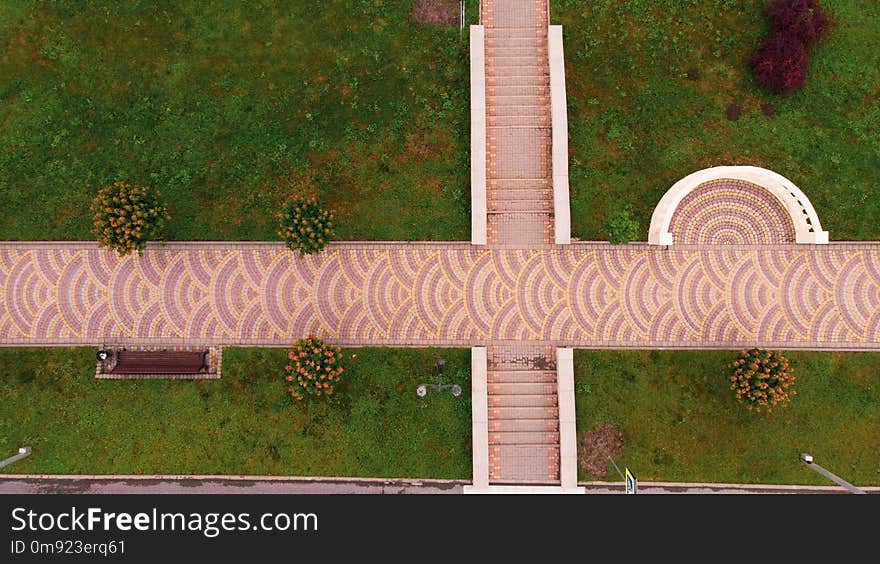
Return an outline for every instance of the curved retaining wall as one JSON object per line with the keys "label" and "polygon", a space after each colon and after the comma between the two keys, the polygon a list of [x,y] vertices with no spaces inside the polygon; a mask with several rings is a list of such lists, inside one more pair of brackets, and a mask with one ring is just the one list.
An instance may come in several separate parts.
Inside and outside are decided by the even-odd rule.
{"label": "curved retaining wall", "polygon": [[716,180],[727,179],[743,180],[764,188],[783,204],[794,224],[796,244],[827,244],[829,240],[827,231],[823,231],[815,210],[806,195],[792,182],[783,176],[770,170],[752,166],[718,166],[697,171],[676,182],[663,196],[653,212],[649,230],[648,243],[654,245],[674,245],[673,236],[669,229],[674,212],[685,196],[704,183]]}

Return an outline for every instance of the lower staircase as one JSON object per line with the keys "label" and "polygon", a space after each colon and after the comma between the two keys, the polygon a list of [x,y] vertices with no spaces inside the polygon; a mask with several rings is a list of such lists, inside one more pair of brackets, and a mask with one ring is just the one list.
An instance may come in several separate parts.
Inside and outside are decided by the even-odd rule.
{"label": "lower staircase", "polygon": [[487,391],[488,395],[489,467],[489,484],[545,484],[560,485],[559,469],[560,465],[559,422],[555,352],[553,347],[516,346],[512,347],[490,347],[488,351]]}

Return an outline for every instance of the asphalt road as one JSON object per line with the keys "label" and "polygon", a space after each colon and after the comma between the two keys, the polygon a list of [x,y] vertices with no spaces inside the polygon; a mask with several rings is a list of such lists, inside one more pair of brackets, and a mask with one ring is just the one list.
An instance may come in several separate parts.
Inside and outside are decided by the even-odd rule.
{"label": "asphalt road", "polygon": [[[100,494],[188,494],[196,493],[218,494],[462,494],[465,481],[441,480],[326,478],[249,477],[229,476],[72,476],[0,475],[0,494],[46,494],[69,493]],[[850,494],[845,488],[838,486],[710,484],[676,483],[638,483],[638,494],[839,494]],[[623,482],[580,483],[588,494],[625,495]],[[880,487],[862,488],[868,493],[880,493]]]}

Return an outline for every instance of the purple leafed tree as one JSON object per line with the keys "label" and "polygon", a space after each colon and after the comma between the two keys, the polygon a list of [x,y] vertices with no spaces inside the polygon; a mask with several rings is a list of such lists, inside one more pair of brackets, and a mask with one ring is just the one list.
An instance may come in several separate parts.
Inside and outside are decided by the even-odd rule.
{"label": "purple leafed tree", "polygon": [[799,37],[805,46],[809,47],[821,39],[829,27],[829,19],[819,4],[817,0],[773,0],[767,5],[767,10],[772,19],[774,32],[778,34],[783,33],[792,33]]}
{"label": "purple leafed tree", "polygon": [[808,60],[806,47],[798,35],[792,32],[772,34],[759,49],[753,53],[750,62],[753,71],[758,82],[770,92],[785,95],[789,94],[805,85]]}

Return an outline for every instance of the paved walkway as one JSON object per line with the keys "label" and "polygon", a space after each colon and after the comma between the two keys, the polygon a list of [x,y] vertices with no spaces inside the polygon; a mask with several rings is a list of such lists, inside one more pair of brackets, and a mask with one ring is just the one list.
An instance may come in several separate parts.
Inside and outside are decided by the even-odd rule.
{"label": "paved walkway", "polygon": [[278,243],[171,244],[121,259],[91,243],[2,243],[0,249],[0,338],[7,345],[94,345],[111,340],[171,343],[194,340],[204,345],[287,345],[292,339],[311,334],[343,344],[410,346],[502,344],[525,341],[581,348],[739,348],[760,343],[763,347],[866,350],[880,350],[880,244],[864,243],[820,245],[692,246],[659,247],[637,244],[622,246],[582,243],[546,249],[475,248],[467,244],[419,243],[334,244],[325,253],[301,259]]}

